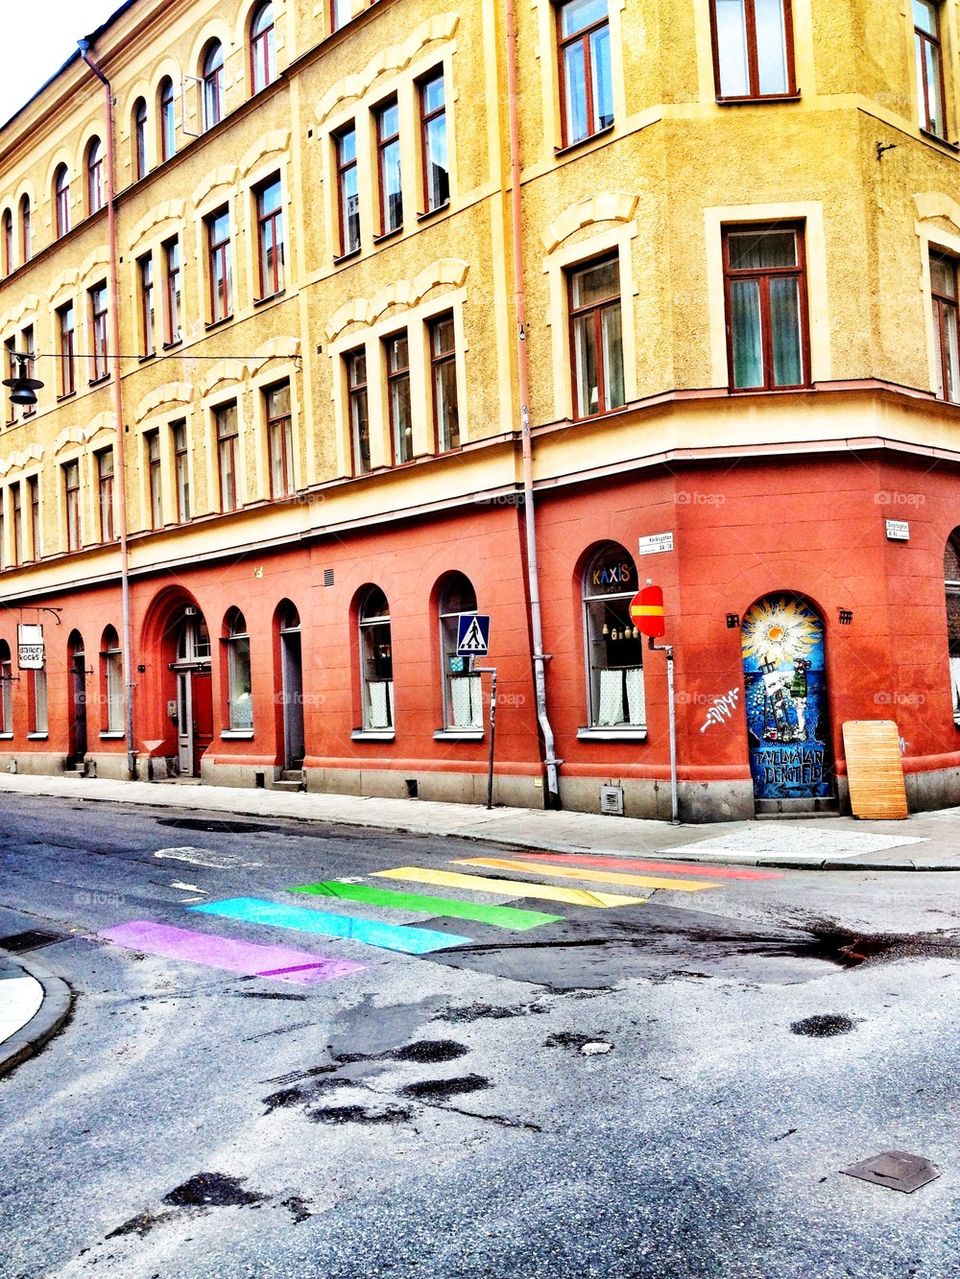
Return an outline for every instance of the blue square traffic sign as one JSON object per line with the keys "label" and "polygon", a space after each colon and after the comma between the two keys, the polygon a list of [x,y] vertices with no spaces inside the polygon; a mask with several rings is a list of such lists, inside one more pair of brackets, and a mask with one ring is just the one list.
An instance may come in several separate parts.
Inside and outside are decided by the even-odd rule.
{"label": "blue square traffic sign", "polygon": [[490,615],[468,614],[458,614],[458,625],[457,654],[463,656],[471,655],[484,656],[488,655],[489,645]]}

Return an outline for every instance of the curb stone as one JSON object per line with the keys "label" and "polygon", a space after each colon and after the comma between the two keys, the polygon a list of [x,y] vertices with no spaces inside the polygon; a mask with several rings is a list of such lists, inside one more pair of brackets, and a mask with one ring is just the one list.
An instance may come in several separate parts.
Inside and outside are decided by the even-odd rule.
{"label": "curb stone", "polygon": [[0,1076],[7,1074],[35,1054],[60,1031],[70,1018],[73,1005],[73,993],[65,981],[34,961],[0,952],[41,984],[43,991],[43,1001],[35,1016],[0,1045]]}

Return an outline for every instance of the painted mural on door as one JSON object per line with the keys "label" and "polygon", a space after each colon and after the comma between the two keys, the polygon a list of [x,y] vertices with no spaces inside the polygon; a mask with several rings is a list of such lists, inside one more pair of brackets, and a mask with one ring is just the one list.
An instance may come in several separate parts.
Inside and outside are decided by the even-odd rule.
{"label": "painted mural on door", "polygon": [[832,757],[829,742],[823,620],[806,600],[795,594],[780,593],[762,598],[752,605],[743,619],[742,632],[746,712],[751,768],[757,800],[811,800],[828,798],[834,794]]}

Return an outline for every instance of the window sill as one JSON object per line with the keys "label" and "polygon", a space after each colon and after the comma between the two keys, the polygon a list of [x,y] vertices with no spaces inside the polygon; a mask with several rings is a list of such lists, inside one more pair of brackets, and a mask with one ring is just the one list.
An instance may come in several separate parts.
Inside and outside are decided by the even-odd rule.
{"label": "window sill", "polygon": [[351,740],[356,741],[395,741],[395,729],[358,729],[351,732]]}
{"label": "window sill", "polygon": [[156,357],[156,350],[152,350],[138,357],[138,363],[142,365]]}
{"label": "window sill", "polygon": [[575,424],[599,421],[607,417],[623,413],[626,405],[607,408],[592,414],[581,416],[572,416],[571,421]]}
{"label": "window sill", "polygon": [[209,332],[227,324],[233,320],[233,314],[231,313],[222,318],[205,323],[205,331]]}
{"label": "window sill", "polygon": [[359,244],[356,248],[342,254],[334,256],[333,261],[333,266],[338,266],[359,256],[363,247]]}
{"label": "window sill", "polygon": [[960,143],[950,140],[920,126],[919,131],[922,138],[938,143],[954,152],[960,152]]}
{"label": "window sill", "polygon": [[253,304],[255,308],[261,307],[284,296],[286,289],[280,289],[275,292],[259,298],[255,298]]}
{"label": "window sill", "polygon": [[425,222],[449,210],[451,206],[449,198],[434,208],[417,214],[417,221],[421,223]]}
{"label": "window sill", "polygon": [[482,727],[474,729],[447,729],[434,731],[433,740],[438,741],[482,741],[486,732]]}
{"label": "window sill", "polygon": [[14,734],[11,732],[0,733],[0,740],[11,740],[14,738]]}
{"label": "window sill", "polygon": [[125,734],[123,730],[118,730],[116,731],[109,731],[99,733],[99,740],[124,740]]}
{"label": "window sill", "polygon": [[562,147],[554,147],[555,158],[561,158],[591,143],[597,139],[612,133],[615,127],[615,121],[605,126],[586,136],[571,143],[565,143]]}
{"label": "window sill", "polygon": [[27,741],[44,741],[48,740],[49,736],[47,732],[37,732],[33,733],[27,733]]}
{"label": "window sill", "polygon": [[96,378],[92,378],[88,380],[88,384],[91,388],[99,386],[103,384],[109,380],[110,374],[106,373]]}
{"label": "window sill", "polygon": [[220,734],[221,740],[252,740],[254,737],[254,729],[245,729],[243,730],[222,730]]}
{"label": "window sill", "polygon": [[183,340],[182,335],[170,341],[165,341],[162,345],[162,350],[167,351],[171,350],[181,345]]}
{"label": "window sill", "polygon": [[60,395],[58,395],[56,401],[59,404],[63,403],[75,397],[76,395],[76,391],[75,389]]}
{"label": "window sill", "polygon": [[402,223],[401,225],[373,236],[373,243],[379,245],[402,234],[403,228]]}
{"label": "window sill", "polygon": [[736,106],[762,105],[767,103],[796,102],[801,100],[801,94],[799,88],[791,93],[736,97],[716,97],[716,104],[721,107]]}
{"label": "window sill", "polygon": [[647,726],[611,726],[609,727],[582,727],[577,729],[577,741],[645,741],[647,737]]}
{"label": "window sill", "polygon": [[752,394],[775,395],[784,393],[793,394],[804,391],[811,391],[815,389],[813,382],[794,386],[774,387],[727,387],[728,395],[735,396]]}

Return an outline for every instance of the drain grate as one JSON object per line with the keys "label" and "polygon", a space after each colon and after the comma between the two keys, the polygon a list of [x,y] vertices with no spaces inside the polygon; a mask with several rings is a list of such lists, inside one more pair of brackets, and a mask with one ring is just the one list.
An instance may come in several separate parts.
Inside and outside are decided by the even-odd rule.
{"label": "drain grate", "polygon": [[0,938],[0,949],[14,954],[25,953],[69,939],[67,935],[43,930],[30,930]]}
{"label": "drain grate", "polygon": [[840,1171],[850,1176],[906,1193],[911,1193],[942,1175],[939,1169],[925,1158],[900,1151],[887,1151]]}

